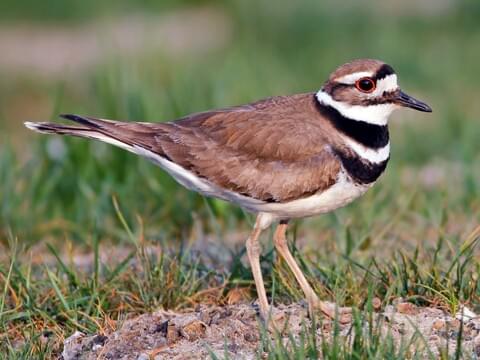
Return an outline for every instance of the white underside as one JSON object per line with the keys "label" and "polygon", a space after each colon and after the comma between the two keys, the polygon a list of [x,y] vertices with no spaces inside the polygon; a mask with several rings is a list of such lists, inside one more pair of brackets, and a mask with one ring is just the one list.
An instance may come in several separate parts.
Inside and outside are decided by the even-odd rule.
{"label": "white underside", "polygon": [[140,147],[134,147],[130,151],[147,158],[157,164],[165,170],[183,186],[207,196],[216,197],[236,204],[248,210],[258,213],[265,213],[270,215],[268,222],[281,219],[285,219],[307,217],[332,211],[349,203],[366,192],[371,185],[358,185],[351,181],[344,169],[340,172],[336,183],[328,189],[320,193],[304,198],[283,203],[278,203],[266,202],[239,194],[232,191],[221,188],[205,179],[198,177],[193,173],[170,161],[150,151]]}

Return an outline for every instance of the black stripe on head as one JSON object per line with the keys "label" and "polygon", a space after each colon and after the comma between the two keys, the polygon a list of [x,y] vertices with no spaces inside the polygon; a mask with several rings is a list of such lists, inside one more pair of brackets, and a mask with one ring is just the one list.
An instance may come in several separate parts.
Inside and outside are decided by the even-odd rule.
{"label": "black stripe on head", "polygon": [[368,148],[375,149],[383,148],[385,146],[389,143],[389,133],[387,125],[380,125],[370,124],[364,121],[354,120],[344,116],[332,106],[321,104],[315,96],[315,105],[320,114],[330,121],[334,127],[352,139]]}
{"label": "black stripe on head", "polygon": [[379,163],[373,163],[365,161],[358,157],[349,155],[335,148],[334,152],[340,159],[344,168],[353,179],[356,183],[363,184],[368,184],[372,183],[377,180],[379,176],[383,173],[387,165],[389,158]]}
{"label": "black stripe on head", "polygon": [[387,64],[383,64],[376,73],[373,78],[378,81],[384,78],[389,75],[395,74],[395,72],[393,68],[389,65]]}

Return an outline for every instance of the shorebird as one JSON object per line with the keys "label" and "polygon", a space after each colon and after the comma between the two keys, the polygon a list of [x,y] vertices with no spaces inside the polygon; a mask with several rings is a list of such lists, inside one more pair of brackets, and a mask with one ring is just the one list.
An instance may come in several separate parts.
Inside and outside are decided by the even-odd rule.
{"label": "shorebird", "polygon": [[78,124],[72,126],[54,123],[25,122],[28,128],[39,132],[75,136],[98,140],[120,147],[150,160],[165,170],[182,185],[191,190],[234,203],[258,215],[253,229],[245,244],[258,295],[260,314],[267,321],[270,311],[260,266],[259,234],[273,223],[278,223],[273,240],[275,248],[289,266],[305,295],[310,310],[319,310],[330,317],[348,315],[349,309],[318,299],[287,246],[286,233],[289,220],[330,212],[349,203],[363,194],[374,184],[385,169],[390,156],[390,143],[387,123],[390,114],[399,107],[406,107],[425,112],[432,112],[430,107],[400,90],[394,69],[380,60],[358,59],[336,68],[318,92],[272,97],[244,105],[192,114],[174,121],[161,123],[122,122],[69,114],[61,116]]}

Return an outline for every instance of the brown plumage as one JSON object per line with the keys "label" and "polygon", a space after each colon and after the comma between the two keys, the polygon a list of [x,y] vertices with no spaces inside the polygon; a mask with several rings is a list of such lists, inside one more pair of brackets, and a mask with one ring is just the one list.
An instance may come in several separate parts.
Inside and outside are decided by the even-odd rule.
{"label": "brown plumage", "polygon": [[375,74],[381,68],[386,65],[383,61],[378,60],[374,59],[356,59],[351,61],[344,64],[331,73],[327,82],[328,83],[335,82],[339,79],[347,75],[359,72],[371,72]]}
{"label": "brown plumage", "polygon": [[158,154],[218,186],[249,197],[265,201],[284,202],[311,195],[328,188],[335,182],[340,166],[339,160],[329,149],[332,143],[341,148],[342,142],[340,138],[332,135],[332,125],[320,116],[315,106],[313,93],[269,98],[248,105],[190,115],[174,122],[158,123],[120,122],[68,115],[64,117],[81,123],[82,127],[72,127],[54,124],[43,124],[44,131],[49,127],[52,132],[84,137],[94,137],[95,131],[128,144],[139,146]]}

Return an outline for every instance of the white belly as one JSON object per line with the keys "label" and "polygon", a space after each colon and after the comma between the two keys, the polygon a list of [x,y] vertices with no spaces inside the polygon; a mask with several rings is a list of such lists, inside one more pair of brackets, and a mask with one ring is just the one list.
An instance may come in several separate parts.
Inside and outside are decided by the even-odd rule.
{"label": "white belly", "polygon": [[349,177],[343,169],[339,174],[336,184],[324,191],[304,198],[284,203],[264,203],[258,206],[255,206],[255,210],[259,212],[271,213],[275,218],[297,218],[306,217],[329,212],[346,205],[362,195],[370,188],[372,184],[366,185],[359,185],[354,183]]}
{"label": "white belly", "polygon": [[285,219],[307,217],[323,213],[329,212],[345,205],[362,195],[370,188],[372,184],[366,185],[359,185],[354,183],[343,169],[340,173],[336,183],[328,189],[320,193],[315,194],[308,197],[283,203],[264,202],[264,201],[244,196],[226,189],[221,188],[205,179],[198,177],[193,173],[170,161],[154,153],[137,146],[127,149],[139,155],[147,157],[164,169],[182,185],[192,190],[207,196],[215,197],[232,202],[250,211],[255,212],[268,214],[271,220]]}

